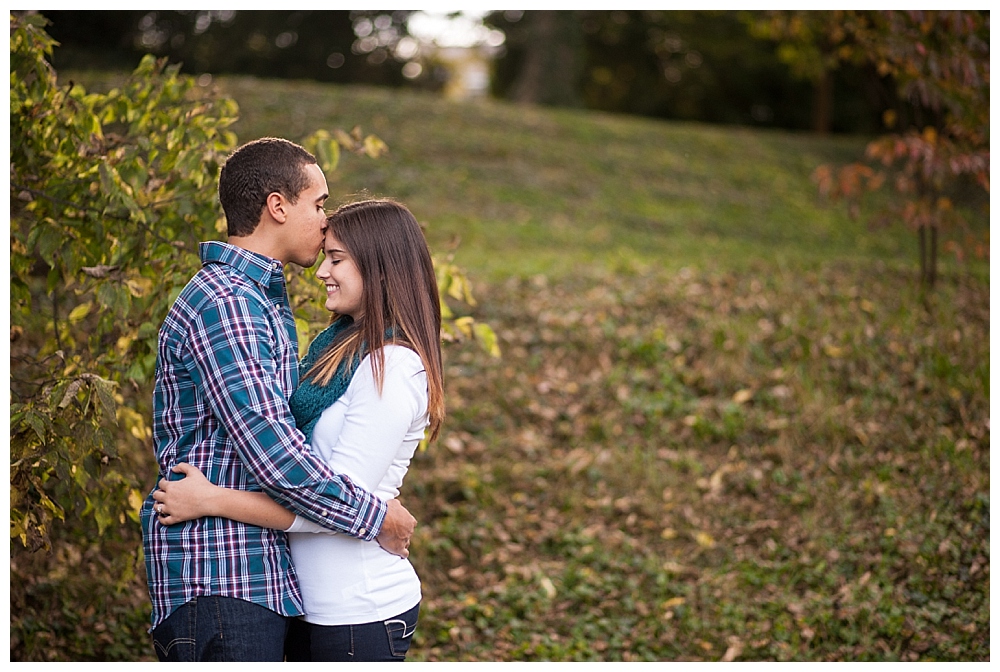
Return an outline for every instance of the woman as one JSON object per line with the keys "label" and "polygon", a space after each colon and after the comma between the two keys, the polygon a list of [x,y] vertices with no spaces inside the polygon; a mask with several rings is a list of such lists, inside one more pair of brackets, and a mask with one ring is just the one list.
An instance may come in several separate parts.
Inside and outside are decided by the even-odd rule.
{"label": "woman", "polygon": [[[289,403],[299,428],[309,437],[312,450],[335,470],[383,499],[395,498],[416,448],[429,425],[431,441],[436,437],[444,417],[440,332],[441,318],[436,279],[428,248],[415,218],[404,206],[390,200],[367,200],[343,206],[328,218],[324,260],[316,273],[327,288],[326,308],[334,313],[334,322],[317,336],[300,364],[301,382]],[[295,661],[342,660],[403,660],[416,625],[421,596],[419,580],[409,561],[382,550],[378,544],[336,534],[283,508],[263,493],[229,490],[212,485],[196,468],[183,463],[173,469],[186,478],[161,482],[155,496],[162,523],[173,524],[203,516],[219,516],[288,531],[292,558],[299,579],[306,615],[292,622],[286,644],[286,659]]]}

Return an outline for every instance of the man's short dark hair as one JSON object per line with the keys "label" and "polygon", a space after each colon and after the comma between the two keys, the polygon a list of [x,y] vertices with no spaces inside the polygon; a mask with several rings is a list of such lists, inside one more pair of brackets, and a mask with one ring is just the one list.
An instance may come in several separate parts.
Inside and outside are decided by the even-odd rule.
{"label": "man's short dark hair", "polygon": [[278,192],[294,204],[299,195],[308,185],[308,177],[304,169],[306,165],[317,163],[315,156],[297,144],[280,138],[265,137],[247,143],[239,147],[228,157],[221,170],[219,182],[219,198],[226,216],[228,236],[246,236],[253,233],[259,222],[269,194]]}

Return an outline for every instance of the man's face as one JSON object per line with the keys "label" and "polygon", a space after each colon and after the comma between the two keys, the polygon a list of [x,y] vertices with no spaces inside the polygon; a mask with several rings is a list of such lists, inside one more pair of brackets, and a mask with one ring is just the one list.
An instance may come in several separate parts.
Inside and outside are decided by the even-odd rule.
{"label": "man's face", "polygon": [[323,247],[325,238],[326,216],[324,205],[328,195],[328,186],[324,175],[318,164],[308,164],[304,168],[308,178],[308,186],[299,194],[296,203],[286,202],[285,247],[288,252],[284,261],[291,262],[303,267],[309,267],[315,264],[318,254]]}

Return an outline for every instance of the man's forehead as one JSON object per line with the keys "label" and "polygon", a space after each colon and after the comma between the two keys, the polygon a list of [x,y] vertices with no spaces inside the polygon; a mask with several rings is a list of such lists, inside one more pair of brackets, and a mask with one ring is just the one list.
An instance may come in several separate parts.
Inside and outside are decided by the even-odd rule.
{"label": "man's forehead", "polygon": [[327,182],[324,173],[318,164],[308,164],[306,169],[309,174],[310,188],[318,188],[325,192],[327,191]]}

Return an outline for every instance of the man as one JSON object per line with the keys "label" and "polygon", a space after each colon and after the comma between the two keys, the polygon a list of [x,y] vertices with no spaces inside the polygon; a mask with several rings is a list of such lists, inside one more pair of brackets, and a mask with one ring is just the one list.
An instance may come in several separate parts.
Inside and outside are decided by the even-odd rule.
{"label": "man", "polygon": [[[177,297],[160,330],[154,394],[153,440],[161,477],[171,477],[171,467],[185,461],[200,469],[214,483],[231,488],[262,490],[291,510],[326,527],[365,540],[377,539],[387,550],[405,557],[415,521],[397,501],[384,503],[312,457],[304,436],[296,429],[287,401],[298,383],[298,341],[284,280],[283,265],[290,262],[305,267],[313,266],[324,241],[327,182],[313,155],[292,142],[266,137],[239,147],[227,160],[220,173],[219,197],[227,218],[228,243],[208,242],[199,246],[203,267]],[[219,518],[203,518],[173,527],[160,524],[151,494],[142,507],[144,550],[152,606],[152,632],[155,650],[160,660],[282,660],[288,617],[302,614],[302,604],[284,533]]]}

